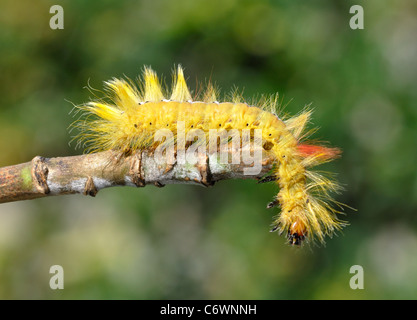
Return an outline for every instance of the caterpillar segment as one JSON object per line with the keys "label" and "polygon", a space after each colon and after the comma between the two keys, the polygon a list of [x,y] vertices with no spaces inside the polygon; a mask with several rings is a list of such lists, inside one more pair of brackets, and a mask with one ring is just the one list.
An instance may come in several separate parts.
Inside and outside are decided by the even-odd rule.
{"label": "caterpillar segment", "polygon": [[182,67],[178,66],[174,74],[174,80],[170,94],[165,94],[156,74],[149,66],[144,68],[142,79],[137,87],[130,81],[115,79],[104,83],[109,95],[103,99],[76,106],[85,115],[71,126],[79,128],[79,134],[74,138],[85,147],[87,152],[96,152],[115,149],[125,152],[157,147],[161,142],[154,139],[155,132],[161,129],[168,129],[175,133],[182,122],[186,133],[200,128],[207,136],[211,129],[224,130],[262,129],[262,146],[274,154],[275,160],[274,170],[269,178],[261,182],[275,181],[280,190],[268,207],[280,206],[281,210],[274,221],[272,230],[286,235],[290,245],[301,245],[305,239],[316,239],[323,243],[326,236],[330,236],[336,231],[341,229],[345,224],[337,218],[338,211],[332,207],[333,200],[330,193],[339,190],[338,184],[320,173],[312,171],[312,167],[337,158],[341,152],[337,149],[310,143],[306,139],[306,127],[311,117],[312,110],[305,109],[297,116],[283,120],[275,114],[278,105],[277,96],[262,99],[258,106],[245,104],[239,94],[233,94],[231,101],[218,102],[218,92],[211,83],[199,97],[193,98],[186,84]]}

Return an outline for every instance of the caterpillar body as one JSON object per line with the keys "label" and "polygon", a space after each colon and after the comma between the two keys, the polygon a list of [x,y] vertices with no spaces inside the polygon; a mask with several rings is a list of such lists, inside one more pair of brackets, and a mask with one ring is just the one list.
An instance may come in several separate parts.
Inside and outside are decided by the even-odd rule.
{"label": "caterpillar body", "polygon": [[105,99],[100,99],[75,107],[83,112],[84,117],[74,122],[72,126],[79,129],[79,133],[75,138],[91,152],[115,149],[128,153],[132,151],[157,147],[161,142],[154,139],[157,131],[161,129],[168,129],[174,132],[178,123],[183,121],[186,133],[198,129],[207,134],[213,129],[229,130],[262,129],[262,146],[274,154],[275,162],[272,174],[280,190],[269,206],[281,205],[281,212],[273,223],[273,231],[286,234],[290,244],[299,245],[306,239],[317,239],[323,243],[325,236],[330,236],[346,224],[336,216],[340,212],[334,208],[334,204],[341,205],[331,198],[330,192],[339,190],[339,185],[331,179],[320,173],[311,171],[310,167],[335,159],[340,153],[339,149],[322,146],[304,141],[307,135],[305,128],[311,116],[311,110],[305,109],[297,116],[283,120],[275,114],[277,99],[273,97],[264,100],[255,106],[244,103],[239,95],[234,95],[230,101],[217,102],[218,91],[209,83],[203,94],[193,99],[185,81],[182,67],[179,65],[174,75],[174,81],[170,95],[166,95],[155,72],[150,67],[145,67],[139,86],[135,86],[133,82],[115,78],[105,83],[107,93]]}

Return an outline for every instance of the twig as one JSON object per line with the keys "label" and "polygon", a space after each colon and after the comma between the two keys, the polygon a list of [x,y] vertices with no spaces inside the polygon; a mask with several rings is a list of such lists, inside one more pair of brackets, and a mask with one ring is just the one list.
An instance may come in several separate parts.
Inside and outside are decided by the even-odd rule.
{"label": "twig", "polygon": [[[213,185],[216,181],[228,179],[259,179],[271,170],[274,159],[270,153],[262,149],[262,170],[257,175],[244,175],[244,168],[252,167],[241,162],[237,164],[221,164],[216,155],[201,155],[205,160],[194,165],[177,163],[161,166],[152,153],[145,150],[139,151],[130,155],[125,155],[115,151],[109,151],[70,157],[44,158],[37,155],[31,162],[0,168],[0,203],[32,199],[55,195],[74,194],[78,193],[95,197],[98,191],[104,188],[116,186],[126,186],[143,187],[148,184],[152,184],[158,187],[162,187],[166,184],[196,184],[206,186]],[[229,160],[235,151],[241,154],[241,150],[229,150]]]}

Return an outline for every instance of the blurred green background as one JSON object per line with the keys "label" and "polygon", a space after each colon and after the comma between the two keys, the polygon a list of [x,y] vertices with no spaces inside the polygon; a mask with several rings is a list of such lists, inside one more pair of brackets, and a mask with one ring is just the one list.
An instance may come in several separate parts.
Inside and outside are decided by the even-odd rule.
{"label": "blurred green background", "polygon": [[[89,100],[91,95],[85,88],[87,82],[100,89],[104,80],[125,75],[135,79],[143,65],[150,65],[169,81],[174,64],[183,64],[191,88],[196,88],[196,83],[212,78],[225,93],[235,86],[244,89],[245,97],[278,92],[288,104],[286,111],[294,115],[310,102],[315,109],[313,121],[320,129],[315,136],[343,149],[343,158],[320,168],[338,173],[338,179],[347,189],[336,199],[357,209],[343,217],[351,224],[324,246],[305,246],[299,249],[288,246],[283,238],[267,231],[276,212],[264,209],[278,188],[272,184],[258,185],[253,181],[224,181],[209,189],[180,185],[157,189],[113,188],[100,191],[95,199],[78,195],[55,197],[0,205],[0,299],[377,299],[415,299],[417,295],[417,186],[416,108],[417,6],[416,1],[306,1],[228,0],[56,1],[2,0],[0,8],[0,167],[30,161],[36,154],[48,157],[81,154],[69,142],[71,138],[67,128],[74,119],[70,113],[72,106]],[[365,30],[353,30],[349,28],[350,6],[361,3],[365,13]],[[57,264],[64,267],[65,290],[49,289],[49,267]],[[362,265],[365,273],[365,290],[352,290],[349,285],[351,265]],[[57,3],[64,8],[64,30],[51,30],[49,8]]]}

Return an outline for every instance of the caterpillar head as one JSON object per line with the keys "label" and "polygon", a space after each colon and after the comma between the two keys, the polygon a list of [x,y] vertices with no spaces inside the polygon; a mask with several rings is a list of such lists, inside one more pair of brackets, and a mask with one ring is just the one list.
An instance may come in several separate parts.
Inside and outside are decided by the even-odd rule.
{"label": "caterpillar head", "polygon": [[305,225],[301,221],[297,219],[290,227],[288,230],[287,238],[289,242],[290,245],[293,245],[300,246],[306,238],[308,233]]}

